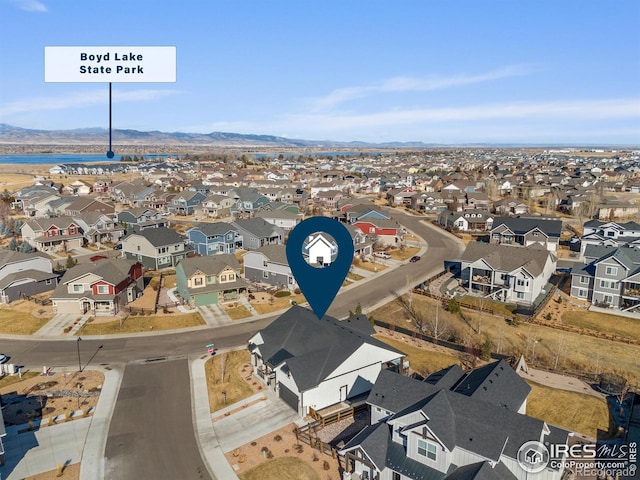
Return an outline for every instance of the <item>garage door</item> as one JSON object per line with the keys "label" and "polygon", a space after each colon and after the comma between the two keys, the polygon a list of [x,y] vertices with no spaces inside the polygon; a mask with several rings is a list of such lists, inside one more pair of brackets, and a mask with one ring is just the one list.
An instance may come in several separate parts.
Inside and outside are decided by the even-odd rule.
{"label": "garage door", "polygon": [[284,385],[278,381],[279,393],[280,397],[283,401],[297,412],[298,412],[298,404],[299,400],[298,396]]}
{"label": "garage door", "polygon": [[216,293],[210,293],[208,294],[204,294],[195,296],[194,301],[195,299],[195,305],[197,306],[201,306],[213,304],[217,304],[218,298],[218,294]]}

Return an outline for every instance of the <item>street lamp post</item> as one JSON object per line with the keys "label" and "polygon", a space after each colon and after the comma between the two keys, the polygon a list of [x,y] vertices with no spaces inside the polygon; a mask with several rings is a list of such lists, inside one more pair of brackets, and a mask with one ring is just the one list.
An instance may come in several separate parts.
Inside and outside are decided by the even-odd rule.
{"label": "street lamp post", "polygon": [[81,337],[78,337],[77,340],[77,346],[78,364],[78,371],[81,372],[82,372],[81,360],[80,353],[80,349],[79,345],[81,340]]}

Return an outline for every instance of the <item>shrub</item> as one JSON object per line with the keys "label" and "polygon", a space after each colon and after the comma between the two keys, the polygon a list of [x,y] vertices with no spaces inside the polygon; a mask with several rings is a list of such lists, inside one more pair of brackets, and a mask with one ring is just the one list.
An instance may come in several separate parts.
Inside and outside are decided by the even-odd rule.
{"label": "shrub", "polygon": [[313,462],[319,461],[319,459],[317,455],[317,454],[314,453],[312,459]]}
{"label": "shrub", "polygon": [[280,436],[279,434],[274,437],[274,441],[279,442],[282,440],[281,434]]}
{"label": "shrub", "polygon": [[481,355],[480,355],[482,360],[488,360],[491,358],[491,354],[492,348],[493,347],[492,342],[488,339],[486,339],[484,343],[482,345],[480,351],[481,351]]}
{"label": "shrub", "polygon": [[291,295],[291,292],[287,290],[283,290],[276,292],[273,297],[280,298],[286,297]]}
{"label": "shrub", "polygon": [[300,288],[296,288],[294,291],[294,294],[299,295],[301,292]]}
{"label": "shrub", "polygon": [[328,461],[324,460],[323,463],[323,470],[327,471],[328,470],[330,469],[330,465]]}

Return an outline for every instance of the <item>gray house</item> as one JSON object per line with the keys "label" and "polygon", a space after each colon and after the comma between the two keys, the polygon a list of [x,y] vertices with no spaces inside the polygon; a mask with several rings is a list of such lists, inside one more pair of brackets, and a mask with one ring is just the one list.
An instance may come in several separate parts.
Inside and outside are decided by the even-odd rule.
{"label": "gray house", "polygon": [[555,220],[543,219],[532,217],[528,218],[522,217],[494,217],[491,231],[490,242],[496,244],[517,244],[526,247],[537,244],[544,246],[547,250],[554,252],[558,250],[558,246],[562,229],[562,220]]}
{"label": "gray house", "polygon": [[248,283],[240,277],[240,264],[233,254],[221,254],[204,257],[195,257],[183,259],[176,267],[177,291],[183,299],[193,306],[200,306],[218,303],[223,300],[230,300],[238,297],[241,293],[246,292]]}
{"label": "gray house", "polygon": [[19,299],[22,294],[33,295],[53,290],[58,284],[58,275],[52,272],[52,261],[47,255],[37,252],[27,254],[10,250],[0,249],[0,302],[9,303]]}
{"label": "gray house", "polygon": [[256,250],[262,246],[269,245],[279,245],[283,244],[285,235],[284,230],[280,227],[271,224],[262,218],[254,218],[246,220],[238,220],[231,223],[237,230],[242,239],[242,247],[246,250]]}
{"label": "gray house", "polygon": [[571,296],[577,298],[588,301],[597,306],[614,308],[626,311],[638,311],[640,307],[640,247],[629,246],[619,247],[588,245],[585,250],[585,257],[589,263],[574,266],[572,271]]}
{"label": "gray house", "polygon": [[122,253],[126,258],[136,260],[140,262],[148,269],[160,269],[164,268],[175,267],[179,261],[187,256],[191,251],[186,242],[186,238],[170,228],[162,227],[142,230],[132,233],[122,239]]}
{"label": "gray house", "polygon": [[281,288],[285,288],[291,290],[297,289],[297,284],[289,266],[286,255],[286,247],[283,245],[266,245],[254,251],[250,251],[244,254],[243,258],[244,262],[244,275],[247,280],[258,283],[262,283]]}
{"label": "gray house", "polygon": [[[414,479],[437,480],[523,480],[533,477],[519,465],[518,454],[521,446],[530,441],[565,444],[571,433],[524,414],[523,407],[530,388],[503,360],[465,374],[459,367],[453,366],[436,373],[421,381],[386,370],[381,371],[367,399],[372,411],[371,424],[363,429],[338,452],[344,457],[347,479],[396,480]],[[534,476],[541,480],[560,480],[563,473],[562,469],[548,467]]]}

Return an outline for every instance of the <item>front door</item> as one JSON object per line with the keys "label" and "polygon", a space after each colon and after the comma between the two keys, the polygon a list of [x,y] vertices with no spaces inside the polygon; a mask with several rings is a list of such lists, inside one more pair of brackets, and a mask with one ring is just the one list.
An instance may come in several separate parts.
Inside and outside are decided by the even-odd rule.
{"label": "front door", "polygon": [[90,310],[91,306],[90,302],[86,301],[84,301],[83,304],[83,313],[87,313]]}
{"label": "front door", "polygon": [[340,400],[341,402],[346,400],[347,398],[347,390],[348,386],[346,385],[340,387]]}

